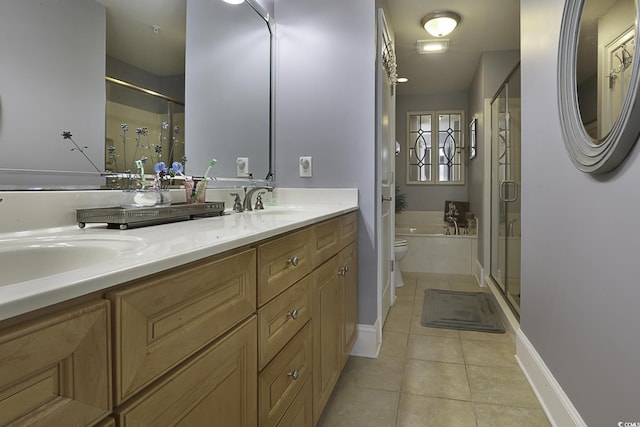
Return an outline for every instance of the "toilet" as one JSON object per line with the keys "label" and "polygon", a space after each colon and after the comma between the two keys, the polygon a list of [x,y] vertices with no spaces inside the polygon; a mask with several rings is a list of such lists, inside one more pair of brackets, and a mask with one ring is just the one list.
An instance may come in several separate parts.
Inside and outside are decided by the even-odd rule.
{"label": "toilet", "polygon": [[399,266],[401,261],[406,255],[408,251],[408,245],[406,239],[396,239],[394,243],[395,263],[394,271],[395,281],[395,288],[404,286],[404,284]]}

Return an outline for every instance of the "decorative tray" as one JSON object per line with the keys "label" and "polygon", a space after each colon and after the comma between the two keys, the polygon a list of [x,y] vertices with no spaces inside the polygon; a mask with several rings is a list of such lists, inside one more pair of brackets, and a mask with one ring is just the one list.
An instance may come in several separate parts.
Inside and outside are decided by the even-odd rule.
{"label": "decorative tray", "polygon": [[140,226],[171,222],[203,217],[218,216],[223,215],[225,202],[214,202],[197,203],[189,204],[181,203],[164,206],[142,207],[133,208],[117,207],[77,209],[77,220],[79,228],[84,228],[87,223],[107,223],[108,228],[117,228],[124,230],[132,226]]}

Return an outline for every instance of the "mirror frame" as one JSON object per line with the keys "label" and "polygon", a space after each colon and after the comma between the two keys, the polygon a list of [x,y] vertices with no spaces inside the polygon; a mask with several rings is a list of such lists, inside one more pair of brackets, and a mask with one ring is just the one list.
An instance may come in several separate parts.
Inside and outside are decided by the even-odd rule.
{"label": "mirror frame", "polygon": [[[585,0],[566,0],[560,30],[558,54],[558,100],[560,124],[566,149],[576,168],[583,172],[595,175],[607,173],[617,167],[623,161],[640,135],[640,100],[638,93],[640,74],[640,61],[633,60],[631,79],[620,113],[608,134],[603,138],[595,140],[587,134],[582,122],[578,101],[576,71],[578,42],[581,18]],[[635,37],[638,38],[638,12],[639,0],[634,0],[636,8]],[[637,59],[640,51],[640,44],[636,43],[634,55]]]}

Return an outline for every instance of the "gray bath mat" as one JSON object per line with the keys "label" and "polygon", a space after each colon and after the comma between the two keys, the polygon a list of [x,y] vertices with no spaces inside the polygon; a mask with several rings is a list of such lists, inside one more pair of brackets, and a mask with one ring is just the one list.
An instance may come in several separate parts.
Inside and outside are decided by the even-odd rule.
{"label": "gray bath mat", "polygon": [[427,289],[425,293],[421,322],[421,326],[497,333],[505,333],[504,328],[495,307],[491,294],[480,292],[462,292],[445,290]]}

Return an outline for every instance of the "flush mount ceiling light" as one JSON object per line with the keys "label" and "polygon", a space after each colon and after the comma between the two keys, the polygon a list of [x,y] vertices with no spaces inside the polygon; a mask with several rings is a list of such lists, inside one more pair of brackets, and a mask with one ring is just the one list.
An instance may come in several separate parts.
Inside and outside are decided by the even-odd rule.
{"label": "flush mount ceiling light", "polygon": [[461,18],[459,14],[449,11],[433,11],[421,19],[421,24],[428,33],[435,37],[443,37],[451,33],[456,27],[460,21]]}
{"label": "flush mount ceiling light", "polygon": [[449,45],[449,39],[434,39],[430,40],[417,40],[417,49],[419,54],[437,53],[446,51]]}
{"label": "flush mount ceiling light", "polygon": [[408,82],[408,78],[404,77],[399,77],[397,80],[398,83],[403,83]]}
{"label": "flush mount ceiling light", "polygon": [[222,0],[226,3],[231,4],[239,4],[244,3],[245,0]]}

